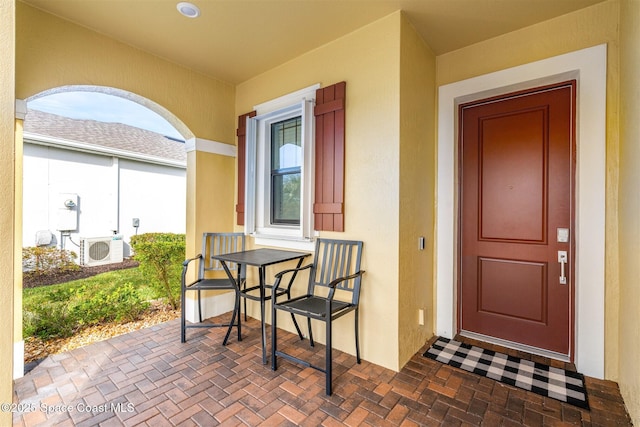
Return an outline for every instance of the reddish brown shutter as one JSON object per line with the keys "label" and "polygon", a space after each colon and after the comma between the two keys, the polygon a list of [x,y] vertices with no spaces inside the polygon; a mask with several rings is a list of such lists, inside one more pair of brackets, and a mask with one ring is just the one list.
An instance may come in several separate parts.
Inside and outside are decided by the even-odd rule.
{"label": "reddish brown shutter", "polygon": [[245,201],[245,177],[246,170],[245,166],[246,152],[246,118],[255,116],[257,112],[254,111],[238,116],[237,141],[237,159],[238,165],[237,169],[238,177],[237,200],[236,208],[237,218],[237,225],[244,225]]}
{"label": "reddish brown shutter", "polygon": [[346,81],[316,90],[316,104],[314,112],[316,121],[315,126],[315,201],[313,209],[314,215],[314,226],[315,230],[334,231],[344,231],[344,172],[345,150],[345,97]]}

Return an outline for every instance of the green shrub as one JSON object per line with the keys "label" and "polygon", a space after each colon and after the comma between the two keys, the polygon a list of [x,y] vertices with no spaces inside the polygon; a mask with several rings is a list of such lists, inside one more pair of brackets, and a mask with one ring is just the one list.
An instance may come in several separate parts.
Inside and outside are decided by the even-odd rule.
{"label": "green shrub", "polygon": [[107,298],[107,303],[111,305],[114,309],[112,313],[113,319],[117,322],[127,322],[135,320],[149,308],[149,302],[143,301],[137,290],[129,283],[127,283],[110,294]]}
{"label": "green shrub", "polygon": [[23,335],[25,338],[31,336],[36,336],[44,339],[52,337],[69,337],[77,330],[77,323],[73,316],[69,311],[67,304],[60,302],[43,302],[43,303],[31,306],[23,310]]}
{"label": "green shrub", "polygon": [[67,286],[59,285],[48,288],[46,292],[41,292],[37,297],[25,302],[23,309],[23,337],[36,336],[44,339],[55,337],[68,337],[85,326],[109,322],[125,322],[135,320],[149,307],[149,303],[145,302],[131,283],[124,283],[111,286],[95,292],[85,286]]}
{"label": "green shrub", "polygon": [[53,247],[25,247],[22,251],[23,267],[26,271],[25,274],[30,275],[43,275],[69,271],[76,271],[80,269],[79,265],[74,262],[77,256],[74,252]]}
{"label": "green shrub", "polygon": [[147,233],[131,237],[131,245],[135,253],[134,258],[140,263],[139,267],[152,286],[156,287],[164,296],[174,310],[178,307],[180,300],[180,279],[182,268],[182,263],[185,258],[185,235],[170,233]]}
{"label": "green shrub", "polygon": [[[149,304],[141,299],[137,291],[130,282],[125,284],[108,290],[101,290],[87,298],[83,298],[72,308],[73,316],[77,320],[79,325],[97,324],[114,321],[116,322],[131,321],[137,318],[148,308]],[[78,293],[86,294],[85,290],[81,288]]]}

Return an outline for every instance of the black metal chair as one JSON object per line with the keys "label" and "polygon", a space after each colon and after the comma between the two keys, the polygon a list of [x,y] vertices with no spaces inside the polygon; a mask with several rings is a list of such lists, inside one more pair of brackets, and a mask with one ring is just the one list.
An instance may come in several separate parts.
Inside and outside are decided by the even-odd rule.
{"label": "black metal chair", "polygon": [[[313,263],[297,269],[286,270],[276,275],[274,289],[276,293],[284,275],[291,274],[295,275],[303,270],[309,270],[307,294],[282,301],[274,300],[272,304],[272,369],[277,371],[277,357],[281,356],[292,361],[325,373],[326,379],[326,395],[332,395],[332,322],[350,312],[355,311],[355,342],[357,363],[361,363],[359,348],[359,300],[362,275],[364,271],[360,269],[363,242],[342,240],[318,239],[316,243],[314,259]],[[306,361],[277,349],[277,314],[279,310],[307,318],[310,343],[314,346],[311,324],[311,318],[325,323],[326,335],[325,368],[315,366]],[[298,328],[299,337],[304,338]]]}
{"label": "black metal chair", "polygon": [[[295,278],[296,277],[292,277],[287,284],[281,288],[276,289],[276,284],[272,285],[268,284],[264,284],[264,301],[274,300],[278,297],[285,296],[290,300],[291,296],[290,291]],[[260,292],[260,285],[247,286],[246,279],[240,289],[240,296],[244,301],[244,318],[247,322],[247,300],[259,302],[261,301]],[[300,337],[302,338],[302,332],[292,312],[291,316],[295,327]],[[259,319],[263,325],[264,319]]]}
{"label": "black metal chair", "polygon": [[[238,332],[238,341],[241,341],[240,311],[240,292],[239,287],[246,279],[246,273],[243,267],[238,276],[241,283],[237,283],[229,279],[220,261],[213,259],[213,255],[242,251],[245,247],[245,237],[243,233],[213,233],[205,232],[202,239],[202,252],[195,257],[184,261],[181,282],[181,343],[186,342],[186,328],[218,327],[229,327],[222,344],[226,345],[233,326],[237,326]],[[202,323],[201,292],[205,290],[234,290],[234,307],[230,322],[222,324]],[[198,314],[200,323],[187,323],[185,317],[185,296],[187,291],[197,291]],[[198,276],[194,282],[187,284],[186,280],[189,264],[198,259]],[[220,278],[209,278],[210,272],[222,272]],[[237,266],[232,264],[227,267],[235,270]]]}

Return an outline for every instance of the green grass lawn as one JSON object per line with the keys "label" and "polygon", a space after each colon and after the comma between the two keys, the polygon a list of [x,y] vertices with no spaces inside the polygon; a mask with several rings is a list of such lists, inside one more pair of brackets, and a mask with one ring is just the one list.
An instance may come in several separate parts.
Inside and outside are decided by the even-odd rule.
{"label": "green grass lawn", "polygon": [[34,300],[53,293],[62,292],[66,289],[85,286],[87,290],[96,292],[103,289],[108,289],[120,284],[131,283],[138,288],[141,292],[145,292],[152,296],[151,292],[138,267],[126,269],[113,271],[100,274],[87,278],[81,279],[59,284],[26,289],[23,290],[23,302],[26,306],[28,301]]}
{"label": "green grass lawn", "polygon": [[85,326],[108,322],[123,322],[137,319],[148,307],[150,301],[161,297],[143,276],[139,268],[129,268],[100,274],[87,278],[60,284],[27,289],[23,289],[23,337],[36,336],[44,339],[54,337],[68,337]]}

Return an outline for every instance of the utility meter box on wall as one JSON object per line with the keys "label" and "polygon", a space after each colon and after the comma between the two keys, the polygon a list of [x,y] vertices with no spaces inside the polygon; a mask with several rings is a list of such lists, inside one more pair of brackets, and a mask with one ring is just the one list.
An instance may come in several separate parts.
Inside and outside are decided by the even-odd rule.
{"label": "utility meter box on wall", "polygon": [[76,231],[78,227],[78,195],[73,193],[59,193],[57,201],[57,231]]}

